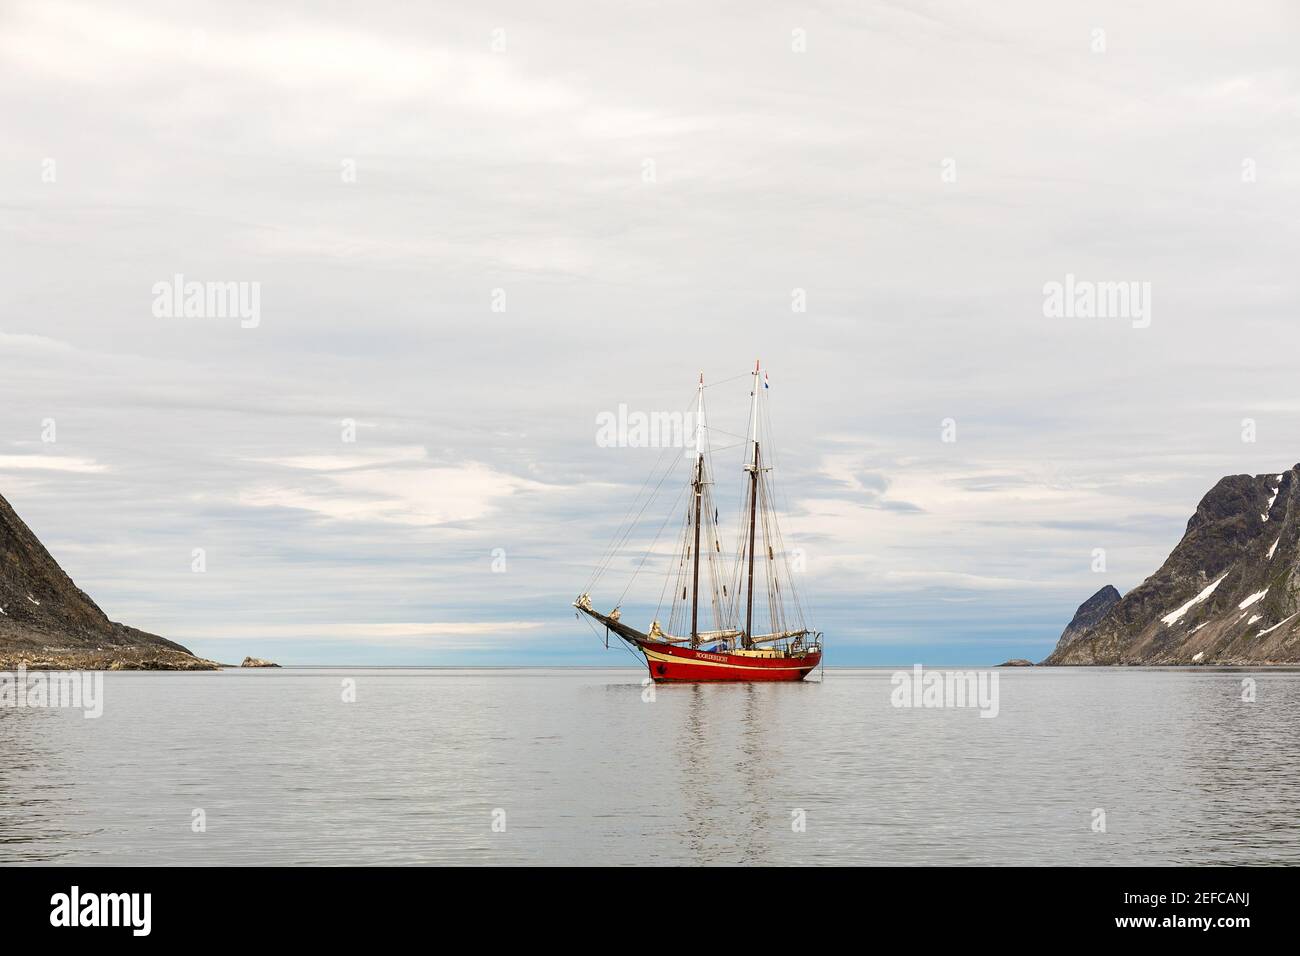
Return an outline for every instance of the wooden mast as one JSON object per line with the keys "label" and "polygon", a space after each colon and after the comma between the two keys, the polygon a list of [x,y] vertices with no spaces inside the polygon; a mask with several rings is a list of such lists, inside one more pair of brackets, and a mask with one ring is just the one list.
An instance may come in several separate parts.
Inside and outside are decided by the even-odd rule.
{"label": "wooden mast", "polygon": [[748,555],[748,575],[746,624],[743,636],[743,643],[746,648],[752,647],[753,588],[756,528],[756,510],[758,491],[759,459],[758,410],[760,379],[760,363],[757,359],[754,375],[751,428],[754,442],[754,451],[751,469],[751,477]]}
{"label": "wooden mast", "polygon": [[697,646],[699,642],[698,631],[699,552],[700,546],[700,535],[703,455],[697,459],[696,477],[694,482],[695,490],[695,499],[693,567],[691,647]]}
{"label": "wooden mast", "polygon": [[755,441],[754,452],[754,461],[751,473],[751,504],[749,520],[748,569],[748,589],[746,623],[744,635],[744,644],[747,648],[752,646],[753,589],[756,527],[756,504],[758,492],[759,444]]}
{"label": "wooden mast", "polygon": [[696,450],[697,458],[694,484],[695,504],[694,522],[693,579],[690,645],[695,648],[699,643],[698,618],[699,564],[703,466],[704,462],[702,424],[703,408],[702,404],[703,374],[701,371],[699,380],[697,400],[696,435]]}

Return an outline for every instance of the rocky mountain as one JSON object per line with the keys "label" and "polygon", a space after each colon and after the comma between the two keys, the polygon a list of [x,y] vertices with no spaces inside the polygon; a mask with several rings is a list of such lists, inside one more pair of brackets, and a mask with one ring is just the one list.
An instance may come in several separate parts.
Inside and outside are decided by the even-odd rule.
{"label": "rocky mountain", "polygon": [[0,495],[0,669],[11,669],[21,663],[29,668],[208,669],[219,666],[194,656],[185,646],[110,620],[88,595],[78,588],[4,498]]}
{"label": "rocky mountain", "polygon": [[1056,650],[1058,653],[1079,639],[1089,634],[1121,598],[1120,592],[1112,585],[1106,585],[1078,607],[1073,618],[1060,637]]}
{"label": "rocky mountain", "polygon": [[1083,604],[1044,664],[1251,664],[1300,662],[1300,467],[1279,474],[1229,476],[1220,480],[1201,500],[1181,539],[1161,568],[1122,598],[1113,588],[1103,589]]}

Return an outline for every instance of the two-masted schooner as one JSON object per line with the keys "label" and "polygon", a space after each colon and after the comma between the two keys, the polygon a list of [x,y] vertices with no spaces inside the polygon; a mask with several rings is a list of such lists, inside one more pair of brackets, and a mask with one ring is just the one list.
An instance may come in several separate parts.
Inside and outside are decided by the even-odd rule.
{"label": "two-masted schooner", "polygon": [[[806,625],[803,608],[794,587],[792,554],[784,547],[774,506],[769,427],[762,411],[762,393],[768,389],[767,373],[755,363],[748,435],[744,437],[743,501],[733,561],[723,557],[708,461],[711,455],[704,418],[704,382],[701,374],[696,399],[694,452],[681,540],[666,573],[659,608],[672,588],[667,627],[659,619],[658,610],[647,633],[623,623],[618,606],[606,615],[594,609],[589,595],[631,535],[632,526],[622,529],[573,607],[606,628],[606,643],[611,632],[644,656],[651,678],[657,682],[688,681],[801,681],[819,665],[822,655],[822,634]],[[705,600],[714,625],[711,629],[700,629],[701,608]],[[653,542],[633,573],[634,578],[654,552]],[[643,514],[654,497],[653,493],[636,515]],[[703,564],[707,594],[700,589]],[[680,460],[669,460],[670,470]]]}

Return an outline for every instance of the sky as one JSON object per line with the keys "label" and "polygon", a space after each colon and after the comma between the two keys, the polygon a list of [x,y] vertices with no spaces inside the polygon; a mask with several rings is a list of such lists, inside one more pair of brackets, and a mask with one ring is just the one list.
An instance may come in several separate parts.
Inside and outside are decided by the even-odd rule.
{"label": "sky", "polygon": [[[597,441],[601,415],[686,409],[704,372],[721,508],[735,513],[742,449],[723,449],[727,433],[744,432],[753,360],[767,368],[785,539],[805,556],[799,582],[834,665],[977,664],[1046,656],[1078,604],[1106,583],[1127,591],[1160,567],[1204,493],[1224,474],[1277,472],[1300,461],[1298,234],[1300,227],[1300,9],[1293,4],[828,2],[804,4],[65,2],[4,1],[0,15],[0,490],[75,580],[113,617],[225,662],[260,655],[288,664],[470,665],[631,663],[576,620],[570,606],[662,451]],[[1128,310],[1051,309],[1048,288],[1071,283],[1136,283]],[[248,310],[216,303],[168,315],[174,276],[185,282],[241,284]],[[623,614],[649,627],[662,578],[636,577]],[[600,608],[619,602],[628,578],[611,572],[591,594]],[[673,506],[665,499],[631,540],[636,559]]]}

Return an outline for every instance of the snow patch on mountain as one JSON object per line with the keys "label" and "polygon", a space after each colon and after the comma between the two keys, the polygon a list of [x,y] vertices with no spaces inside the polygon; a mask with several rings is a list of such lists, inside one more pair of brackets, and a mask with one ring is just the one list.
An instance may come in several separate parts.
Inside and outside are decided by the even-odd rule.
{"label": "snow patch on mountain", "polygon": [[1266,523],[1269,519],[1269,515],[1280,490],[1280,485],[1279,488],[1272,489],[1272,496],[1269,500],[1266,510],[1261,516],[1262,520]]}
{"label": "snow patch on mountain", "polygon": [[1252,594],[1246,598],[1238,605],[1239,609],[1244,609],[1252,605],[1262,599],[1268,592],[1268,587],[1263,590]]}
{"label": "snow patch on mountain", "polygon": [[1296,616],[1296,614],[1300,614],[1300,612],[1296,612],[1271,627],[1259,631],[1256,635],[1256,637],[1261,637],[1276,630]]}
{"label": "snow patch on mountain", "polygon": [[1181,620],[1191,608],[1209,598],[1222,581],[1227,577],[1226,573],[1208,586],[1197,595],[1179,608],[1161,618],[1165,624],[1171,626]]}

